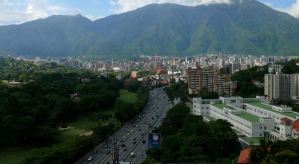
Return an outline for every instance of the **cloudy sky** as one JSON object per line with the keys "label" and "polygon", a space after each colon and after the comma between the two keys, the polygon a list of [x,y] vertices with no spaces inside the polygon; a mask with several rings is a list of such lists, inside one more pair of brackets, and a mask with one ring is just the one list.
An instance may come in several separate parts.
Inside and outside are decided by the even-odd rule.
{"label": "cloudy sky", "polygon": [[[186,5],[196,5],[216,3],[229,3],[230,0],[0,0],[0,25],[15,24],[37,19],[47,17],[51,15],[72,15],[81,14],[93,20],[114,14],[129,11],[143,6],[152,3],[176,3]],[[299,17],[299,0],[258,0],[276,9],[287,12],[294,16]]]}

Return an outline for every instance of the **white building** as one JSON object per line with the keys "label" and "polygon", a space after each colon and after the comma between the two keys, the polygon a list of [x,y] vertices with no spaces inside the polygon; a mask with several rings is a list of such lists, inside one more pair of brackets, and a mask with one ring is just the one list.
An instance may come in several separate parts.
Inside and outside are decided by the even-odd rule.
{"label": "white building", "polygon": [[220,96],[220,99],[206,100],[199,98],[193,98],[193,108],[192,112],[196,115],[201,115],[208,120],[215,119],[221,119],[226,120],[232,124],[234,129],[240,133],[248,137],[267,137],[273,140],[285,140],[289,138],[298,138],[299,134],[299,121],[295,121],[299,119],[299,113],[293,112],[291,108],[284,106],[276,106],[270,105],[265,103],[264,97],[251,98],[231,97],[225,98]]}

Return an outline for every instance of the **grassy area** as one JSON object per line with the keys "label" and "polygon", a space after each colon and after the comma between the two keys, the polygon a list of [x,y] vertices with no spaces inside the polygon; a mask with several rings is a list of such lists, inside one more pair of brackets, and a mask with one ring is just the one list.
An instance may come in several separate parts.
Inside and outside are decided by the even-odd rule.
{"label": "grassy area", "polygon": [[68,124],[68,129],[62,131],[63,141],[66,138],[77,136],[81,135],[82,134],[91,130],[97,126],[97,122],[95,118],[96,113],[94,113],[86,116],[82,116],[77,119],[73,121]]}
{"label": "grassy area", "polygon": [[8,84],[8,81],[6,80],[0,80],[0,85],[1,83],[4,84]]}
{"label": "grassy area", "polygon": [[[89,115],[82,116],[67,124],[70,127],[64,130],[60,130],[62,135],[58,138],[59,142],[56,144],[62,144],[66,141],[73,139],[74,137],[90,131],[95,127],[97,126],[97,117],[100,115],[112,116],[109,120],[119,126],[121,124],[114,118],[114,114],[116,109],[117,108],[113,107],[98,112],[87,114]],[[33,148],[10,148],[0,151],[0,164],[17,164],[21,162],[21,161],[31,154],[31,151],[35,149]],[[129,92],[126,90],[121,90],[119,99],[123,99],[122,100],[127,102],[134,103],[137,101],[137,94],[135,93]]]}
{"label": "grassy area", "polygon": [[137,94],[132,92],[130,92],[126,90],[120,90],[120,95],[119,99],[120,99],[126,102],[131,103],[135,103],[137,100]]}
{"label": "grassy area", "polygon": [[[66,142],[75,138],[75,136],[79,136],[84,133],[86,133],[90,131],[95,127],[97,126],[96,115],[105,113],[106,114],[112,114],[114,113],[114,109],[109,109],[111,110],[110,112],[108,108],[107,110],[100,112],[90,114],[86,116],[83,116],[73,121],[68,124],[69,128],[66,129],[61,131],[61,135],[58,139],[58,143],[56,144],[62,144]],[[10,148],[2,151],[0,151],[0,164],[17,164],[19,163],[28,156],[29,156],[34,149],[35,148]],[[112,120],[116,125],[120,125],[120,123],[114,118],[109,119]]]}
{"label": "grassy area", "polygon": [[17,164],[21,162],[25,157],[30,155],[31,154],[31,150],[28,148],[8,148],[10,149],[0,150],[0,163],[3,164]]}
{"label": "grassy area", "polygon": [[79,117],[79,118],[73,121],[68,124],[69,128],[65,130],[62,130],[62,136],[60,140],[63,142],[64,141],[72,138],[75,136],[79,136],[90,131],[98,125],[97,118],[98,115],[104,115],[111,116],[110,120],[108,121],[112,121],[114,124],[119,125],[120,123],[114,117],[115,108],[114,107],[110,107],[112,108],[106,109],[103,111],[92,113],[88,115]]}

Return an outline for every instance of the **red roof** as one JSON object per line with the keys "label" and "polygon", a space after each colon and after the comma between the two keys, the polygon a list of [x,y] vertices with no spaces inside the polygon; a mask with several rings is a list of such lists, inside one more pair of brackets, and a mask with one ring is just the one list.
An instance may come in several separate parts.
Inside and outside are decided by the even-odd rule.
{"label": "red roof", "polygon": [[250,149],[248,148],[245,149],[240,152],[239,161],[238,159],[238,164],[249,164],[250,162]]}
{"label": "red roof", "polygon": [[292,127],[294,130],[299,131],[299,120],[297,120],[293,122]]}

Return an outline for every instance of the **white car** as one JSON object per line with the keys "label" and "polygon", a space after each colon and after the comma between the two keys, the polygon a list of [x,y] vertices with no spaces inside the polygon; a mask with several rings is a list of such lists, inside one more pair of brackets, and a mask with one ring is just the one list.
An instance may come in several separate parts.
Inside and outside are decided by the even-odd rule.
{"label": "white car", "polygon": [[134,158],[134,152],[131,152],[130,154],[131,158]]}
{"label": "white car", "polygon": [[93,159],[93,156],[89,156],[87,160],[90,161],[94,160]]}

